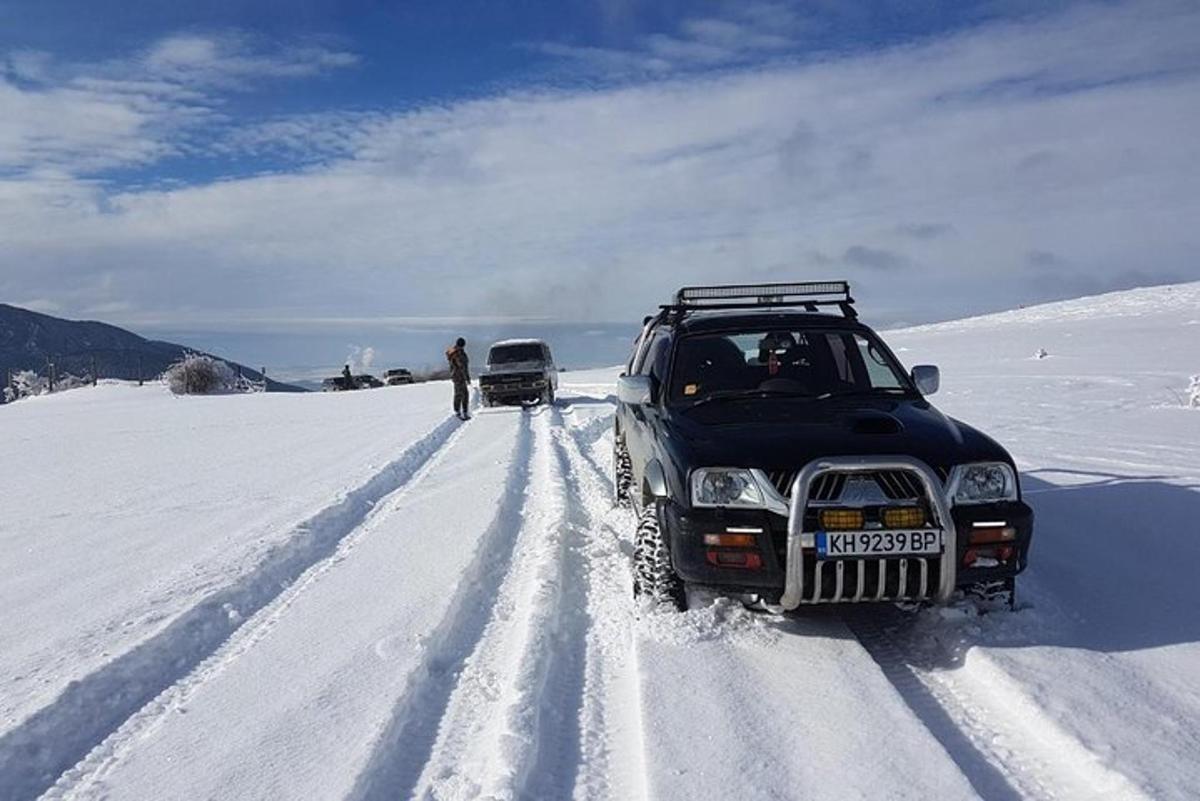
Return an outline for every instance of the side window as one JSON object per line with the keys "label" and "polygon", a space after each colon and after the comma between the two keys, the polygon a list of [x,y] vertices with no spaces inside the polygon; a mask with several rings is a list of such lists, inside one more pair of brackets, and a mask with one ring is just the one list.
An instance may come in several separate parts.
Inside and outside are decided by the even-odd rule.
{"label": "side window", "polygon": [[889,364],[885,355],[877,349],[875,345],[863,337],[856,334],[854,338],[873,388],[900,388],[904,385]]}
{"label": "side window", "polygon": [[660,331],[655,332],[645,351],[641,364],[638,370],[638,374],[652,376],[658,380],[660,384],[664,381],[669,351],[670,339],[666,332]]}
{"label": "side window", "polygon": [[656,340],[660,335],[659,330],[655,330],[648,335],[643,334],[637,341],[631,360],[629,372],[630,375],[636,375],[645,374],[645,366],[648,361],[647,357],[650,350]]}
{"label": "side window", "polygon": [[666,384],[672,341],[669,334],[664,333],[656,343],[656,349],[649,360],[651,362],[650,373],[658,382],[660,387]]}

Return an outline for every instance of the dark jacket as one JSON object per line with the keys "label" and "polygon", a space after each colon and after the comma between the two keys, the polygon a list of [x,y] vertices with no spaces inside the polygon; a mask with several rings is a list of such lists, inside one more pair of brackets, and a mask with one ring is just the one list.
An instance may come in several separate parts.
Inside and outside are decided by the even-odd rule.
{"label": "dark jacket", "polygon": [[450,376],[453,381],[461,383],[466,383],[470,381],[469,370],[469,360],[467,354],[463,348],[455,346],[447,350],[446,354],[450,369]]}

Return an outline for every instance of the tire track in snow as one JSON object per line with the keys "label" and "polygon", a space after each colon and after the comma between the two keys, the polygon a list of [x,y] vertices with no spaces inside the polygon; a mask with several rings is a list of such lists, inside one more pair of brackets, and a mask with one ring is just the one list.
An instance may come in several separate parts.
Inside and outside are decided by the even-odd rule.
{"label": "tire track in snow", "polygon": [[613,423],[612,406],[605,406],[605,413],[597,415],[580,415],[578,411],[588,406],[577,406],[573,401],[568,401],[565,407],[561,410],[562,417],[571,419],[574,423],[565,426],[572,436],[579,444],[580,448],[584,450],[590,445],[604,436]]}
{"label": "tire track in snow", "polygon": [[584,723],[584,711],[595,698],[588,695],[589,635],[596,623],[589,600],[592,593],[592,577],[583,551],[591,522],[583,507],[578,480],[564,446],[565,429],[561,411],[555,407],[551,414],[550,444],[563,507],[558,526],[559,587],[555,604],[551,607],[541,637],[546,638],[539,656],[543,664],[534,666],[541,674],[539,683],[526,685],[525,703],[536,704],[536,719],[524,718],[533,725],[513,798],[566,798],[576,790],[581,768],[588,760],[587,742],[592,734]]}
{"label": "tire track in snow", "polygon": [[592,451],[611,429],[613,424],[613,415],[611,411],[606,414],[591,416],[582,420],[577,414],[574,418],[578,423],[565,425],[565,429],[570,435],[573,441],[573,451],[584,461],[589,471],[605,490],[606,496],[611,500],[613,480],[608,468],[597,460]]}
{"label": "tire track in snow", "polygon": [[[571,774],[578,763],[578,718],[571,670],[562,670],[558,652],[563,649],[567,665],[572,663],[570,626],[575,616],[563,616],[569,597],[565,486],[556,469],[550,411],[534,410],[535,436],[530,462],[530,486],[515,555],[497,593],[491,615],[474,652],[469,656],[455,685],[427,765],[411,791],[413,797],[434,799],[527,798],[532,780],[547,767],[547,760],[560,764]],[[549,797],[569,796],[574,775],[555,774]],[[407,795],[408,787],[392,787],[390,797]],[[551,698],[568,700],[565,705],[549,703]]]}
{"label": "tire track in snow", "polygon": [[148,704],[185,679],[212,656],[251,618],[286,592],[311,569],[336,558],[340,544],[367,519],[379,501],[407,486],[452,440],[461,423],[449,417],[367,481],[294,528],[286,539],[270,549],[253,569],[183,613],[160,632],[89,675],[70,683],[59,697],[0,738],[0,801],[14,801],[35,798],[53,787],[59,777],[86,758]]}
{"label": "tire track in snow", "polygon": [[529,482],[532,435],[529,415],[523,413],[515,453],[506,482],[506,488],[487,531],[481,537],[478,550],[455,591],[457,598],[438,627],[429,637],[421,665],[416,669],[349,795],[348,801],[404,798],[411,795],[436,743],[439,729],[468,658],[475,651],[491,618],[491,609],[499,587],[510,570],[515,547],[522,528],[527,486]]}
{"label": "tire track in snow", "polygon": [[611,414],[564,427],[560,437],[560,461],[567,480],[571,508],[577,518],[580,554],[589,578],[585,604],[590,623],[586,633],[582,702],[579,712],[581,737],[581,760],[574,793],[576,799],[610,798],[643,799],[648,797],[638,664],[633,634],[632,580],[626,556],[622,553],[620,532],[612,524],[626,525],[631,532],[634,523],[628,514],[612,506],[612,481],[587,450],[612,422]]}
{"label": "tire track in snow", "polygon": [[1053,721],[995,662],[978,648],[958,670],[925,671],[912,666],[905,649],[890,633],[886,619],[877,616],[881,610],[853,609],[844,611],[843,618],[907,703],[947,750],[983,799],[1121,798],[1130,801],[1148,801],[1149,796]]}
{"label": "tire track in snow", "polygon": [[[401,712],[408,725],[391,727],[390,746],[379,750],[352,799],[420,797],[441,799],[494,798],[565,798],[581,792],[577,785],[579,768],[591,755],[581,725],[587,701],[590,618],[590,571],[585,552],[589,522],[565,444],[562,415],[557,408],[532,413],[537,429],[526,475],[530,485],[512,559],[500,571],[491,614],[477,617],[473,626],[479,631],[471,651],[459,649],[453,671],[435,690],[425,683],[416,690],[438,700],[417,712]],[[417,732],[415,742],[403,732]]]}
{"label": "tire track in snow", "polygon": [[884,610],[880,605],[870,605],[862,608],[856,607],[841,611],[842,619],[915,715],[941,745],[983,801],[1020,801],[1025,796],[979,745],[968,736],[921,680],[896,646],[886,635],[875,616]]}

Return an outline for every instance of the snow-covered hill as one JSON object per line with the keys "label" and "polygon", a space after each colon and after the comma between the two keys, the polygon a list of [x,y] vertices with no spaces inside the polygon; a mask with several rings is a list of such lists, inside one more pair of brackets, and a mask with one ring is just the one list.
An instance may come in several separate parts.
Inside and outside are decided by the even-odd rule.
{"label": "snow-covered hill", "polygon": [[970,606],[924,611],[911,620],[870,608],[775,619],[724,601],[677,616],[635,609],[630,599],[631,516],[610,506],[609,438],[614,370],[567,374],[555,409],[486,410],[464,425],[448,415],[449,388],[433,384],[356,393],[175,398],[158,387],[106,386],[22,402],[0,411],[0,446],[10,459],[1,479],[0,562],[0,799],[51,798],[679,798],[1194,799],[1200,784],[1200,608],[1192,587],[1200,549],[1200,411],[1183,404],[1189,376],[1200,372],[1200,283],[1127,292],[890,333],[887,338],[907,364],[937,362],[944,371],[939,407],[992,433],[1013,451],[1038,518],[1031,567],[1020,583],[1021,609],[979,616]]}
{"label": "snow-covered hill", "polygon": [[[131,380],[158,376],[194,349],[169,342],[150,340],[118,327],[101,322],[68,320],[29,310],[0,303],[0,375],[27,370],[49,377],[48,364],[53,363],[59,378],[69,374],[79,377],[97,375],[104,378]],[[228,360],[223,360],[248,379],[258,383],[264,379],[262,373]],[[266,378],[267,387],[274,392],[297,392],[300,388]]]}

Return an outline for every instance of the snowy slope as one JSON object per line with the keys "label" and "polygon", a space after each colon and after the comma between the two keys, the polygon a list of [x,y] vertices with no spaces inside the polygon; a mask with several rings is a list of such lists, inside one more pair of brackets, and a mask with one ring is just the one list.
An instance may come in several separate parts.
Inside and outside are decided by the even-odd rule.
{"label": "snowy slope", "polygon": [[[209,594],[273,565],[277,571],[318,556],[271,550],[279,544],[307,539],[319,550],[353,520],[314,519],[368,481],[446,419],[445,388],[432,385],[391,388],[374,393],[173,397],[161,385],[112,384],[22,401],[5,408],[0,423],[0,450],[9,457],[2,483],[5,513],[0,519],[0,545],[7,576],[0,589],[5,626],[0,627],[0,674],[6,678],[0,700],[0,725],[8,727],[61,694],[65,682],[85,676],[150,637]],[[343,512],[351,519],[357,510],[350,503]]]}
{"label": "snowy slope", "polygon": [[774,798],[1194,798],[1200,785],[1200,609],[1190,589],[1200,544],[1200,410],[1182,408],[1179,396],[1200,364],[1200,284],[1128,292],[890,333],[887,338],[908,365],[935,361],[944,369],[939,407],[990,432],[1012,449],[1038,517],[1031,570],[1020,581],[1021,609],[981,616],[967,605],[905,617],[888,609],[818,610],[787,619],[751,613],[725,600],[676,616],[633,606],[628,568],[633,519],[612,506],[609,455],[614,370],[565,374],[555,408],[482,410],[466,425],[447,417],[448,386],[432,385],[347,394],[175,399],[156,390],[115,385],[18,403],[0,413],[0,446],[22,458],[0,481],[11,514],[0,520],[0,550],[8,579],[0,587],[0,799],[53,798],[639,799]]}

